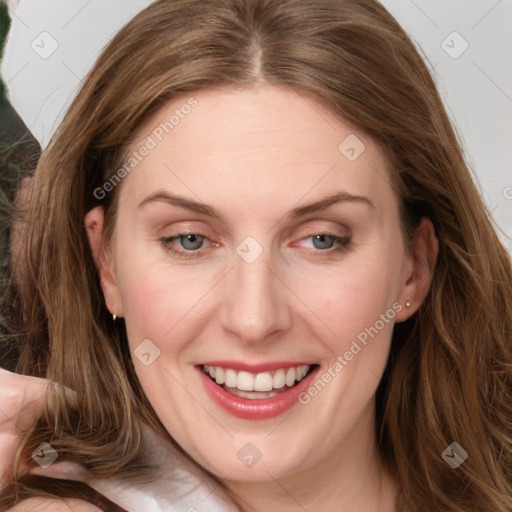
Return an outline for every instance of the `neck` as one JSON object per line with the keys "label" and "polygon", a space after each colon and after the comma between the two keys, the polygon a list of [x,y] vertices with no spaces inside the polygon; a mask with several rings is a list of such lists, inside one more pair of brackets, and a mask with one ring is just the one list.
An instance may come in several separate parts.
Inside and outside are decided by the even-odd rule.
{"label": "neck", "polygon": [[[277,504],[280,512],[297,512],[297,510],[321,510],[327,512],[397,512],[396,484],[390,474],[380,465],[375,441],[374,412],[373,403],[369,408],[364,422],[359,423],[326,458],[315,464],[296,473],[279,476],[269,474],[269,479],[265,481],[224,481],[229,496],[239,507],[242,512],[266,512],[276,509]],[[362,432],[361,423],[367,424],[367,429]]]}

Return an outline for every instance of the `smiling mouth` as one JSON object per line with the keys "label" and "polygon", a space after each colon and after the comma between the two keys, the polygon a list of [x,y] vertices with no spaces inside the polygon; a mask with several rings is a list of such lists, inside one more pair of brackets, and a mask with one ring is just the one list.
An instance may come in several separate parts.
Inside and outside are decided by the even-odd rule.
{"label": "smiling mouth", "polygon": [[202,371],[209,376],[209,378],[219,386],[232,395],[244,398],[253,399],[265,399],[274,397],[283,393],[294,387],[311,373],[319,365],[315,364],[309,365],[302,365],[257,373],[207,365],[201,365]]}

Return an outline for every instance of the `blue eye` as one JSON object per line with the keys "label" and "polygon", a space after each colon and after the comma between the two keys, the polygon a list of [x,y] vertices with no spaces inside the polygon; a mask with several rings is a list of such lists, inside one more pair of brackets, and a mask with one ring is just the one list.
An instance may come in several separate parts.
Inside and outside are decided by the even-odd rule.
{"label": "blue eye", "polygon": [[185,249],[193,251],[201,248],[203,242],[205,237],[195,234],[188,234],[184,235],[180,235],[177,237],[182,245]]}
{"label": "blue eye", "polygon": [[[177,235],[160,239],[160,241],[164,249],[172,253],[182,259],[189,259],[201,257],[204,251],[203,246],[204,241],[208,239],[207,235],[200,233],[179,233]],[[351,239],[348,237],[341,237],[333,234],[325,233],[320,233],[300,239],[302,240],[313,239],[313,248],[318,250],[312,252],[314,256],[324,256],[335,253],[341,253],[349,250]],[[182,249],[173,247],[174,242],[178,242]]]}
{"label": "blue eye", "polygon": [[[321,235],[315,235],[311,237],[313,241],[313,245],[318,249],[330,249],[333,245],[335,242],[335,237],[329,235],[323,234],[319,234]],[[315,241],[319,243],[319,246],[315,245]],[[327,239],[327,244],[326,242]]]}
{"label": "blue eye", "polygon": [[[200,250],[207,235],[196,233],[181,233],[175,236],[164,238],[160,240],[165,249],[171,252],[177,256],[184,259],[196,257],[196,254],[202,252]],[[176,241],[179,241],[184,250],[175,249],[171,244]]]}
{"label": "blue eye", "polygon": [[343,237],[327,233],[318,233],[320,234],[311,235],[302,239],[303,240],[311,239],[314,247],[318,251],[314,251],[314,256],[323,256],[335,253],[342,253],[349,250],[351,241],[350,237]]}

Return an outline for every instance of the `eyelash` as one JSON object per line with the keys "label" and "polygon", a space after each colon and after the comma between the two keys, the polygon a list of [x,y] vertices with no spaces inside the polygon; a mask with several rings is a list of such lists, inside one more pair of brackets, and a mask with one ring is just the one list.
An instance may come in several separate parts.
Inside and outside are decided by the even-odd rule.
{"label": "eyelash", "polygon": [[[327,236],[333,239],[333,241],[336,246],[327,250],[322,250],[318,249],[314,251],[313,256],[316,257],[321,257],[325,255],[340,254],[344,253],[351,249],[351,238],[339,236],[326,232],[322,232],[320,233],[315,233],[302,238],[301,241],[317,236]],[[183,236],[192,235],[196,235],[202,238],[208,239],[207,235],[199,232],[191,232],[187,233],[179,233],[174,236],[161,238],[160,241],[165,250],[170,252],[179,258],[184,259],[192,259],[202,257],[203,250],[201,249],[194,251],[183,251],[174,249],[170,245],[173,241],[178,239]]]}

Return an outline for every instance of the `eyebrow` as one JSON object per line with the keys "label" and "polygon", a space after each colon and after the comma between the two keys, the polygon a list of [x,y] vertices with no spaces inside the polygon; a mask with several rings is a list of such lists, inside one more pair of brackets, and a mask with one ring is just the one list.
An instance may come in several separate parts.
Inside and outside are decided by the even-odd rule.
{"label": "eyebrow", "polygon": [[[139,208],[154,202],[164,202],[190,211],[217,219],[222,221],[222,215],[215,209],[211,206],[182,197],[182,196],[170,194],[164,191],[158,191],[148,196],[139,204]],[[365,204],[375,209],[374,205],[366,196],[355,195],[342,191],[310,204],[293,209],[287,215],[293,219],[296,219],[306,215],[324,210],[335,204],[342,203],[356,203]]]}

